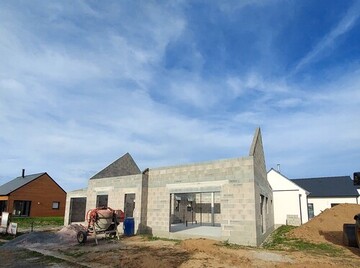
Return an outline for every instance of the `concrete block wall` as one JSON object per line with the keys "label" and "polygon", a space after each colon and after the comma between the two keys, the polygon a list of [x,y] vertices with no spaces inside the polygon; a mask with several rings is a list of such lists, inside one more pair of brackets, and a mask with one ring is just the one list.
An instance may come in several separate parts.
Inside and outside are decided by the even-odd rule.
{"label": "concrete block wall", "polygon": [[[256,230],[257,236],[256,234],[257,240],[256,245],[260,245],[266,238],[274,229],[274,218],[273,201],[273,197],[272,193],[271,188],[269,189],[264,185],[256,181],[255,188],[255,200],[256,222]],[[264,214],[264,231],[262,231],[261,208],[261,194],[265,198],[263,206]]]}
{"label": "concrete block wall", "polygon": [[300,220],[299,215],[295,214],[295,215],[288,214],[287,216],[286,214],[286,224],[289,225],[295,226],[299,226],[301,225],[301,221]]}
{"label": "concrete block wall", "polygon": [[253,157],[240,158],[223,160],[201,163],[171,167],[152,169],[149,170],[148,192],[148,213],[147,222],[152,231],[155,236],[169,237],[170,197],[170,193],[203,192],[220,191],[221,215],[221,239],[225,240],[229,239],[230,242],[247,245],[257,245],[255,202],[254,197],[255,195]]}
{"label": "concrete block wall", "polygon": [[221,201],[222,209],[222,234],[223,240],[229,240],[229,242],[245,245],[256,246],[256,228],[254,190],[254,184],[251,180],[240,185],[229,184],[224,186],[223,197]]}
{"label": "concrete block wall", "polygon": [[[257,237],[256,245],[260,245],[266,238],[274,229],[274,219],[273,198],[273,194],[272,189],[267,179],[267,174],[266,170],[265,159],[262,142],[260,130],[257,130],[257,134],[254,139],[250,153],[251,157],[253,161],[253,171],[255,191],[254,190],[255,195],[254,198],[255,202],[256,224],[256,239]],[[262,223],[261,209],[261,196],[264,196],[264,208],[263,206],[264,214],[264,223]],[[262,230],[262,225],[264,225],[264,230]]]}
{"label": "concrete block wall", "polygon": [[147,170],[143,173],[142,178],[142,189],[141,200],[141,204],[140,213],[141,211],[140,219],[140,223],[138,231],[141,233],[151,233],[151,230],[148,229],[147,224],[147,217],[148,189],[148,170]]}
{"label": "concrete block wall", "polygon": [[108,195],[108,206],[114,209],[120,209],[124,211],[124,206],[125,194],[135,193],[135,207],[134,214],[135,228],[135,232],[137,232],[141,219],[142,188],[142,174],[138,174],[136,175],[132,175],[116,177],[89,180],[87,192],[87,204],[86,206],[87,210],[91,209],[96,207],[96,203],[97,195]]}
{"label": "concrete block wall", "polygon": [[[141,230],[146,230],[156,236],[165,237],[171,237],[170,228],[170,213],[171,209],[170,194],[216,192],[221,206],[221,213],[215,222],[221,222],[221,235],[219,239],[238,244],[256,246],[261,244],[274,228],[274,219],[272,190],[266,178],[266,169],[260,129],[257,129],[250,150],[249,157],[222,160],[169,167],[149,169],[142,174],[95,179],[90,180],[86,191],[87,203],[87,210],[95,207],[97,195],[108,195],[108,206],[117,209],[124,209],[124,202],[125,194],[135,194],[135,209],[134,213],[136,233],[140,225]],[[264,196],[264,200],[267,200],[266,204],[260,207],[261,200],[260,196]],[[261,217],[262,208],[264,212],[264,222]],[[66,204],[70,204],[70,194]],[[266,228],[262,231],[263,221]],[[69,209],[67,208],[66,217],[69,213]]]}

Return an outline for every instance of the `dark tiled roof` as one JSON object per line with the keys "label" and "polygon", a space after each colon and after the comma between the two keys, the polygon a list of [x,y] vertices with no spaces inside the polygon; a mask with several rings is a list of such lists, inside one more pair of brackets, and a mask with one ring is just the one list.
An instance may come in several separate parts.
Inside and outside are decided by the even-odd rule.
{"label": "dark tiled roof", "polygon": [[129,153],[127,153],[114,162],[92,177],[89,179],[98,179],[111,177],[132,175],[139,174],[142,172],[140,170],[133,159]]}
{"label": "dark tiled roof", "polygon": [[354,186],[350,176],[340,176],[336,177],[326,177],[316,178],[294,179],[290,180],[295,183],[309,192],[310,192],[309,197],[355,197],[359,196],[358,192]]}
{"label": "dark tiled roof", "polygon": [[14,179],[0,186],[0,195],[7,195],[23,186],[28,183],[32,181],[45,174],[47,174],[44,172],[43,173],[33,174],[31,175],[27,175],[23,177],[21,176]]}

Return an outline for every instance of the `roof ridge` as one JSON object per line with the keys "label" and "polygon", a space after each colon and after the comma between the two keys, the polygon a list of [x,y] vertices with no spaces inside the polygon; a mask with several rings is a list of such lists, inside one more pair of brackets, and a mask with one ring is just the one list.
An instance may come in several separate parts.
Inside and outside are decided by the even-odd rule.
{"label": "roof ridge", "polygon": [[330,176],[314,177],[299,178],[291,179],[292,180],[304,180],[319,179],[326,179],[339,178],[350,177],[351,179],[351,176],[347,175],[343,175],[339,176]]}
{"label": "roof ridge", "polygon": [[[42,173],[37,173],[25,175],[24,178],[26,177],[35,176],[40,176],[46,173],[47,172],[40,172]],[[19,178],[22,178],[22,176],[19,176],[13,179]]]}

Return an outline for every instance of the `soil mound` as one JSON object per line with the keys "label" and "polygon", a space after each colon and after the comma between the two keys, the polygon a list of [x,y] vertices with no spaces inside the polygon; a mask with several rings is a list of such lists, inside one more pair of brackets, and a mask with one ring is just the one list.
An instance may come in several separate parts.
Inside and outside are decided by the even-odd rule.
{"label": "soil mound", "polygon": [[289,232],[289,237],[299,238],[310,242],[321,243],[325,242],[340,245],[342,245],[343,225],[345,223],[355,223],[354,218],[356,214],[360,213],[360,205],[354,204],[340,204],[332,208],[324,210],[322,213],[315,217],[305,224]]}

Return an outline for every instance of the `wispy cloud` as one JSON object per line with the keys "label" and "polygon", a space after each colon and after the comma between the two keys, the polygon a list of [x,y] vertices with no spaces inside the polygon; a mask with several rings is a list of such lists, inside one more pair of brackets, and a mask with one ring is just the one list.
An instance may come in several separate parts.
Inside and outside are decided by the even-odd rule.
{"label": "wispy cloud", "polygon": [[307,65],[318,60],[318,59],[322,57],[323,52],[328,49],[332,49],[337,39],[348,32],[353,28],[357,21],[360,15],[360,1],[355,1],[353,5],[352,4],[346,13],[333,29],[319,41],[309,53],[299,61],[293,70],[290,75],[294,75],[302,69]]}
{"label": "wispy cloud", "polygon": [[261,74],[254,72],[250,72],[252,73],[247,73],[244,77],[232,76],[227,78],[226,82],[231,90],[235,96],[241,95],[245,93],[250,90],[271,93],[271,94],[278,93],[285,93],[289,91],[289,88],[285,80],[281,79],[265,79]]}
{"label": "wispy cloud", "polygon": [[[312,78],[295,84],[283,70],[283,62],[273,42],[277,41],[277,24],[267,25],[273,20],[278,21],[278,15],[259,16],[270,10],[284,8],[281,1],[271,1],[266,4],[247,0],[235,9],[228,3],[212,4],[197,2],[199,6],[180,1],[159,5],[154,2],[141,3],[134,1],[125,3],[113,2],[102,3],[74,1],[74,5],[42,1],[33,3],[22,2],[22,9],[17,2],[6,3],[0,11],[0,129],[0,184],[18,175],[23,167],[30,173],[46,171],[67,190],[86,187],[88,178],[125,153],[130,152],[141,168],[169,165],[247,155],[255,127],[262,126],[268,168],[280,162],[289,175],[304,174],[303,167],[307,165],[307,172],[323,172],[338,159],[337,153],[344,155],[336,171],[349,172],[356,164],[349,158],[360,151],[358,134],[360,130],[355,123],[360,116],[355,108],[359,103],[359,74],[355,59],[348,59],[351,63],[346,70],[333,68],[328,82]],[[321,58],[322,53],[333,45],[339,36],[352,30],[359,17],[350,9],[341,22],[298,65],[298,70],[306,69],[310,63]],[[250,8],[256,15],[257,24],[248,21]],[[210,20],[202,11],[201,4],[211,13]],[[332,157],[323,157],[326,151]]]}

